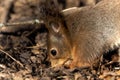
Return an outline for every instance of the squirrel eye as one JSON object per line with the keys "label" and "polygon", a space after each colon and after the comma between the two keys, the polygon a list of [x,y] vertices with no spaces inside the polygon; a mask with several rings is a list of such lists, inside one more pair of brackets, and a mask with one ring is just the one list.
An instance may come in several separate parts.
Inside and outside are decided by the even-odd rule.
{"label": "squirrel eye", "polygon": [[49,23],[50,27],[54,30],[52,31],[59,32],[60,27],[59,23],[55,22],[51,22]]}
{"label": "squirrel eye", "polygon": [[52,56],[56,56],[57,54],[57,50],[55,49],[51,49],[50,53],[51,53]]}

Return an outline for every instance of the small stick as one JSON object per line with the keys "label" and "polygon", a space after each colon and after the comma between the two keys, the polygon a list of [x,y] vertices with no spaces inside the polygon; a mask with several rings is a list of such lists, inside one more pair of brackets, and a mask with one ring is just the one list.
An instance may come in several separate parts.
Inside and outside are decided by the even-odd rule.
{"label": "small stick", "polygon": [[[23,30],[21,31],[26,30],[31,30],[36,29],[36,25],[39,25],[45,22],[42,20],[41,21],[37,19],[36,19],[34,20],[23,22],[9,23],[4,23],[6,24],[1,23],[0,26],[0,33],[14,33],[18,31],[20,31]],[[35,27],[34,28],[34,26],[35,26]]]}
{"label": "small stick", "polygon": [[10,54],[1,49],[0,50],[0,51],[4,53],[8,56],[18,64],[22,67],[24,67],[22,63],[21,63],[10,55]]}

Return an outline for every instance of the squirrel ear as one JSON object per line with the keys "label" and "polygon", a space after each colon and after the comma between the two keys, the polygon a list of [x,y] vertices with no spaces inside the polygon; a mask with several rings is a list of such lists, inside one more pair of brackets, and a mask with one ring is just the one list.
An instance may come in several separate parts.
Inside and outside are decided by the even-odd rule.
{"label": "squirrel ear", "polygon": [[49,25],[52,29],[54,32],[59,32],[60,28],[60,26],[58,22],[50,22]]}

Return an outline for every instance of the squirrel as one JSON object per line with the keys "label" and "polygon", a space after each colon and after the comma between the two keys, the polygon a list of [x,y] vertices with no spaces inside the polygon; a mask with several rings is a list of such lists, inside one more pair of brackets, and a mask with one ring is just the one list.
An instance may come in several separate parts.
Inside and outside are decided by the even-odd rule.
{"label": "squirrel", "polygon": [[66,25],[57,21],[58,20],[53,21],[57,23],[51,25],[51,30],[49,37],[49,45],[48,49],[49,54],[49,58],[51,62],[52,67],[54,67],[62,65],[66,66],[66,65],[71,68],[78,67],[86,67],[91,66],[106,52],[110,50],[114,50],[115,48],[119,48],[120,40],[120,19],[119,21],[120,15],[120,1],[118,0],[103,0],[97,4],[92,6],[88,6],[80,8],[76,8],[78,7],[67,9],[62,11],[61,14],[63,14],[64,20],[66,24]]}
{"label": "squirrel", "polygon": [[[45,26],[48,30],[48,59],[50,60],[52,68],[53,67],[55,67],[63,65],[63,66],[67,66],[71,68],[78,67],[86,67],[91,66],[99,60],[102,55],[106,52],[110,50],[114,50],[115,48],[119,48],[120,40],[120,19],[119,21],[120,15],[120,0],[103,0],[98,3],[95,5],[88,6],[84,7],[75,7],[67,9],[60,11],[57,7],[57,5],[53,5],[55,0],[43,0],[47,2],[48,3],[41,3],[40,12],[40,19],[42,19],[45,25]],[[9,28],[5,28],[5,31],[4,29],[0,29],[1,32],[4,31],[6,32]],[[51,7],[49,6],[52,5]],[[25,28],[20,28],[23,29]]]}

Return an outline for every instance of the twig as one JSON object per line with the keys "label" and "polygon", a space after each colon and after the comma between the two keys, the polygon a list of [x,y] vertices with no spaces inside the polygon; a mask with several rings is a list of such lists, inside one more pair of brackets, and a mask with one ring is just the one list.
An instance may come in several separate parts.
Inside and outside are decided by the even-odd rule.
{"label": "twig", "polygon": [[36,27],[36,25],[40,25],[45,22],[41,20],[41,21],[37,19],[34,20],[32,20],[24,22],[8,23],[2,24],[1,22],[0,27],[0,33],[14,33],[18,31],[31,30],[38,28],[39,28],[42,26]]}
{"label": "twig", "polygon": [[10,54],[1,49],[0,50],[0,51],[4,53],[8,56],[18,64],[22,67],[24,67],[22,63],[21,63],[10,55]]}

